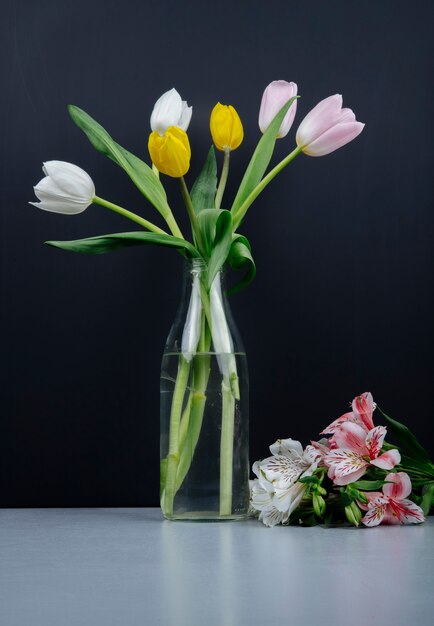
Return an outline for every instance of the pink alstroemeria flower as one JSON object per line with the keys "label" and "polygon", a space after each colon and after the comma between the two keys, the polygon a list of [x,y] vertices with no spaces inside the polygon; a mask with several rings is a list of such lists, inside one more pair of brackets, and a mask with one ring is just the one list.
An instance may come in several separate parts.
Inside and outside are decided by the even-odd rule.
{"label": "pink alstroemeria flower", "polygon": [[373,399],[372,393],[368,392],[364,392],[364,393],[354,398],[351,405],[352,407],[352,411],[346,413],[339,417],[319,434],[334,434],[338,427],[339,427],[344,423],[349,421],[357,424],[363,428],[367,433],[374,428],[373,417],[373,413],[376,407],[376,404]]}
{"label": "pink alstroemeria flower", "polygon": [[334,437],[337,449],[332,449],[324,458],[325,465],[329,468],[328,473],[329,478],[338,486],[342,486],[358,480],[363,476],[369,465],[373,465],[382,469],[390,470],[401,461],[400,453],[397,449],[393,449],[380,455],[381,450],[387,430],[385,426],[378,426],[372,429],[367,433],[362,427],[357,424],[347,421],[336,430]]}
{"label": "pink alstroemeria flower", "polygon": [[367,526],[372,527],[381,524],[393,524],[420,523],[426,520],[421,508],[410,500],[407,499],[411,492],[412,488],[411,481],[407,473],[401,472],[388,474],[385,479],[388,483],[383,485],[382,492],[372,492],[363,494],[368,498],[367,507],[359,503],[362,509],[367,510],[366,514],[362,519],[362,523]]}
{"label": "pink alstroemeria flower", "polygon": [[329,154],[348,143],[361,133],[365,125],[357,121],[352,110],[348,108],[342,108],[342,97],[339,93],[320,101],[307,115],[300,124],[296,136],[296,142],[299,148],[306,154],[312,156],[321,156]]}

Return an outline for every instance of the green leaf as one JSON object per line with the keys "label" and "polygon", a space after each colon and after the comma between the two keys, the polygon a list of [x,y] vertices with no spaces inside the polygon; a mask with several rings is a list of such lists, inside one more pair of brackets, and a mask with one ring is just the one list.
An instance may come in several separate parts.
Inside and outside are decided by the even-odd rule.
{"label": "green leaf", "polygon": [[380,480],[374,481],[360,480],[362,481],[357,481],[351,484],[351,488],[352,487],[358,490],[365,491],[376,491],[381,490],[384,484],[390,481],[384,481]]}
{"label": "green leaf", "polygon": [[139,232],[135,232],[117,233],[69,241],[46,241],[45,244],[55,247],[70,251],[88,254],[101,254],[127,247],[142,245],[155,245],[175,248],[181,251],[189,258],[200,258],[200,254],[192,244],[185,240],[169,235],[137,231]]}
{"label": "green leaf", "polygon": [[204,209],[198,213],[197,217],[202,239],[205,249],[205,254],[210,257],[215,239],[216,231],[216,224],[221,214],[222,210],[218,209]]}
{"label": "green leaf", "polygon": [[271,159],[280,126],[289,108],[298,96],[294,96],[280,110],[273,119],[266,131],[262,136],[258,143],[247,168],[239,188],[231,209],[232,213],[235,213],[249,195],[262,179]]}
{"label": "green leaf", "polygon": [[247,265],[247,270],[242,279],[227,291],[230,296],[231,295],[240,291],[254,280],[256,273],[256,267],[251,252],[250,244],[246,237],[239,235],[234,235],[228,257],[227,261],[230,267],[236,270],[244,269]]}
{"label": "green leaf", "polygon": [[232,216],[229,210],[221,210],[215,226],[215,235],[210,258],[208,265],[208,288],[210,288],[215,277],[218,272],[224,264],[228,256],[232,242]]}
{"label": "green leaf", "polygon": [[217,191],[217,166],[214,146],[211,146],[202,169],[193,186],[190,193],[193,205],[197,214],[204,209],[208,209],[214,207],[215,196]]}
{"label": "green leaf", "polygon": [[92,145],[100,152],[111,159],[121,167],[128,175],[140,191],[160,213],[165,219],[171,212],[167,202],[167,197],[163,186],[158,178],[147,164],[114,141],[104,128],[83,110],[73,105],[69,105],[68,110],[72,119],[76,124],[87,136]]}
{"label": "green leaf", "polygon": [[301,478],[299,478],[297,482],[310,484],[309,483],[315,484],[319,484],[320,482],[317,476],[311,475],[310,476],[306,476]]}
{"label": "green leaf", "polygon": [[434,492],[434,484],[429,484],[424,487],[423,492],[422,500],[420,505],[425,516],[428,516],[431,508]]}
{"label": "green leaf", "polygon": [[407,426],[387,416],[377,405],[377,408],[385,420],[389,430],[398,440],[402,450],[412,457],[423,460],[429,461],[429,456],[427,452],[419,442],[416,437]]}

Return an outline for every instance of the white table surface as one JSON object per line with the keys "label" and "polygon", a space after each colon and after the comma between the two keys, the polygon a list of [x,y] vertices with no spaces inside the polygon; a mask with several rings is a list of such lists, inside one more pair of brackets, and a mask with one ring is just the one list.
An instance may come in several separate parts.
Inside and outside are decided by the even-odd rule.
{"label": "white table surface", "polygon": [[277,527],[270,529],[255,521],[224,523],[171,522],[163,520],[158,509],[42,509],[0,510],[0,626],[215,626],[305,626],[365,626],[369,624],[385,626],[431,626],[434,622],[434,518],[421,526],[381,527],[374,529]]}

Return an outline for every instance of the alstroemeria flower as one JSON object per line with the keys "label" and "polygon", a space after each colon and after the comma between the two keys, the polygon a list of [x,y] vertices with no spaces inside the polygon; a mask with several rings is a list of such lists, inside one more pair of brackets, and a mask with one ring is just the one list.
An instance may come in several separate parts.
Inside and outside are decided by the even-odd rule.
{"label": "alstroemeria flower", "polygon": [[[297,95],[297,86],[295,83],[282,80],[278,80],[270,83],[264,91],[262,98],[259,115],[259,126],[262,133],[264,133],[274,118],[288,100]],[[295,100],[290,107],[284,118],[277,135],[278,138],[282,138],[287,135],[292,125],[296,113],[297,105],[297,100]]]}
{"label": "alstroemeria flower", "polygon": [[367,392],[355,397],[352,402],[352,411],[346,413],[339,417],[319,434],[334,434],[338,427],[347,421],[355,423],[364,428],[366,432],[374,428],[373,419],[373,412],[376,407],[376,405],[370,392]]}
{"label": "alstroemeria flower", "polygon": [[290,439],[285,440],[278,440],[269,448],[273,456],[260,461],[255,462],[252,469],[257,477],[251,484],[251,507],[255,510],[260,512],[259,518],[265,525],[270,526],[287,522],[291,514],[300,503],[306,491],[307,485],[297,481],[302,477],[311,475],[317,468],[321,455],[311,446],[307,446],[304,452],[300,442]]}
{"label": "alstroemeria flower", "polygon": [[170,126],[175,126],[185,131],[187,131],[192,115],[192,106],[188,107],[187,102],[182,100],[180,95],[175,88],[166,92],[159,98],[155,104],[150,120],[151,130],[163,135]]}
{"label": "alstroemeria flower", "polygon": [[395,448],[380,455],[384,439],[387,431],[386,427],[378,426],[372,429],[367,433],[362,427],[357,424],[347,421],[336,430],[334,437],[337,448],[330,451],[324,458],[325,465],[329,468],[328,473],[329,478],[337,485],[342,486],[358,480],[363,476],[370,464],[382,469],[389,470],[399,463],[401,459],[399,451]]}
{"label": "alstroemeria flower", "polygon": [[224,105],[217,103],[211,112],[210,123],[210,129],[214,144],[219,151],[233,150],[239,147],[243,139],[244,135],[243,127],[239,116],[233,105]]}
{"label": "alstroemeria flower", "polygon": [[191,150],[187,132],[176,126],[170,126],[162,136],[158,131],[154,131],[149,135],[148,147],[152,162],[160,172],[167,175],[175,178],[179,178],[185,175],[190,168]]}
{"label": "alstroemeria flower", "polygon": [[365,125],[357,121],[352,110],[348,108],[342,108],[342,97],[339,93],[321,101],[310,111],[301,123],[296,133],[296,142],[305,154],[312,156],[321,156],[326,155],[347,144],[361,133]]}
{"label": "alstroemeria flower", "polygon": [[30,204],[47,211],[71,215],[83,212],[93,201],[95,194],[95,187],[93,182],[89,175],[81,168],[73,164],[66,162],[53,160],[44,163],[42,168],[46,176],[34,187],[34,191],[40,202],[30,202]]}
{"label": "alstroemeria flower", "polygon": [[387,483],[383,485],[382,492],[370,492],[364,494],[368,500],[368,506],[359,505],[368,512],[362,519],[362,523],[369,527],[376,526],[380,524],[401,524],[420,523],[426,520],[421,508],[410,500],[407,499],[411,492],[412,488],[411,481],[407,473],[401,472],[388,474],[385,479]]}

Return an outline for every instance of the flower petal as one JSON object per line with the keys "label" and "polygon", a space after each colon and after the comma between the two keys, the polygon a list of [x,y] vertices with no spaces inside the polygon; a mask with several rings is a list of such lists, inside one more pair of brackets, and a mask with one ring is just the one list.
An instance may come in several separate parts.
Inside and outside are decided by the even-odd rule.
{"label": "flower petal", "polygon": [[302,445],[299,441],[290,438],[286,439],[278,439],[274,444],[270,445],[269,449],[273,455],[279,455],[286,456],[292,459],[301,459],[303,453],[303,449]]}
{"label": "flower petal", "polygon": [[259,520],[263,522],[267,526],[272,527],[276,525],[281,523],[285,523],[289,518],[289,514],[285,512],[281,512],[277,510],[274,506],[270,506],[262,511],[259,516]]}
{"label": "flower petal", "polygon": [[156,102],[150,118],[150,123],[152,131],[156,131],[162,136],[170,126],[177,126],[181,117],[183,108],[181,96],[174,87],[163,94]]}
{"label": "flower petal", "polygon": [[297,482],[289,488],[284,489],[276,488],[275,494],[273,500],[273,504],[278,511],[285,512],[289,515],[296,509],[302,499],[306,489],[306,484]]}
{"label": "flower petal", "polygon": [[389,451],[384,453],[377,458],[373,460],[371,460],[371,464],[382,469],[388,470],[393,469],[396,465],[400,463],[401,457],[400,453],[397,449],[393,449]]}
{"label": "flower petal", "polygon": [[332,451],[324,457],[324,462],[331,470],[328,475],[334,481],[336,485],[345,485],[355,481],[362,477],[368,467],[368,463],[364,460],[362,456],[350,450],[337,449]]}
{"label": "flower petal", "polygon": [[366,392],[359,396],[355,397],[352,402],[352,409],[354,413],[358,416],[368,431],[374,428],[373,420],[372,416],[375,409],[376,405],[373,399],[372,393]]}
{"label": "flower petal", "polygon": [[182,112],[179,120],[177,125],[183,130],[186,132],[190,123],[192,115],[192,106],[188,106],[186,101],[182,101]]}
{"label": "flower petal", "polygon": [[386,427],[382,426],[377,426],[369,431],[366,437],[366,444],[369,455],[371,459],[376,459],[378,456],[382,448],[384,439],[387,433]]}
{"label": "flower petal", "polygon": [[397,500],[402,500],[406,498],[410,495],[412,488],[411,480],[407,473],[403,472],[397,472],[395,473],[389,473],[385,479],[388,483],[383,486],[383,493],[390,498]]}
{"label": "flower petal", "polygon": [[390,506],[393,510],[400,522],[404,524],[421,523],[425,521],[425,517],[421,508],[410,500],[406,499],[399,501],[390,499]]}
{"label": "flower petal", "polygon": [[360,425],[347,421],[340,426],[336,431],[334,437],[335,442],[338,448],[352,451],[362,455],[367,455],[366,436],[367,438],[366,432]]}
{"label": "flower petal", "polygon": [[57,187],[61,190],[63,195],[78,201],[87,201],[89,205],[95,194],[95,189],[94,184],[90,176],[81,168],[71,163],[62,161],[52,160],[43,163],[43,171],[50,177]]}
{"label": "flower petal", "polygon": [[301,147],[312,143],[330,128],[336,124],[340,116],[342,105],[342,95],[336,94],[324,99],[317,104],[305,117],[302,121],[296,133],[296,144]]}
{"label": "flower petal", "polygon": [[335,125],[327,130],[320,136],[306,147],[303,151],[306,155],[317,157],[329,154],[350,142],[358,136],[362,131],[365,125],[366,124],[356,121],[354,121]]}
{"label": "flower petal", "polygon": [[292,460],[285,456],[280,455],[276,455],[259,462],[260,469],[268,481],[275,483],[278,483],[279,487],[283,489],[288,487],[295,483],[306,467],[305,464],[300,461]]}
{"label": "flower petal", "polygon": [[379,525],[383,521],[386,511],[387,504],[387,500],[380,498],[378,498],[371,503],[365,516],[361,520],[364,525],[369,527],[373,527]]}
{"label": "flower petal", "polygon": [[257,479],[251,482],[251,506],[256,510],[261,511],[272,505],[274,495],[262,488],[258,480]]}

